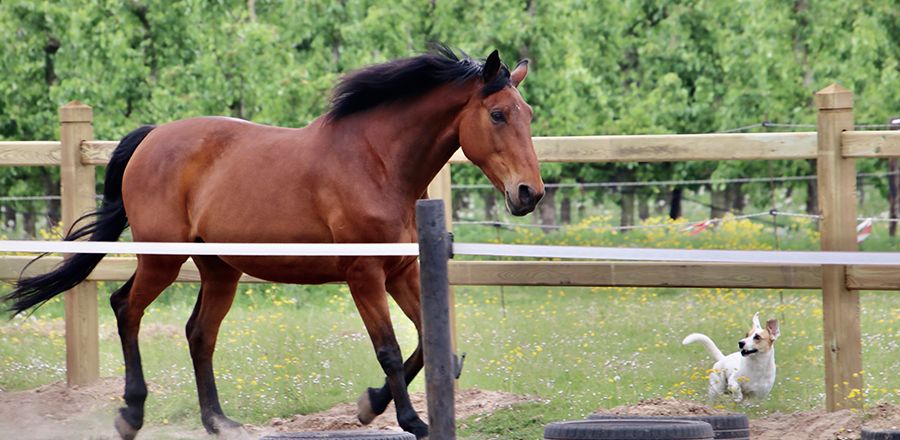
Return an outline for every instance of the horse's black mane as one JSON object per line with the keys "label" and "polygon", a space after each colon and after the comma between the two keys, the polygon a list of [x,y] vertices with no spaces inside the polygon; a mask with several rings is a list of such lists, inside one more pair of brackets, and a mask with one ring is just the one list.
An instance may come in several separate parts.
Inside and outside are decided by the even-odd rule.
{"label": "horse's black mane", "polygon": [[[410,58],[400,59],[372,66],[350,73],[342,79],[334,91],[331,107],[328,113],[329,117],[336,119],[375,107],[381,104],[419,96],[443,84],[453,81],[463,81],[482,74],[483,64],[472,59],[463,52],[461,58],[451,49],[442,44],[434,44],[428,53]],[[486,96],[499,91],[509,83],[509,71],[505,66],[501,66],[500,71],[482,90],[482,94]]]}

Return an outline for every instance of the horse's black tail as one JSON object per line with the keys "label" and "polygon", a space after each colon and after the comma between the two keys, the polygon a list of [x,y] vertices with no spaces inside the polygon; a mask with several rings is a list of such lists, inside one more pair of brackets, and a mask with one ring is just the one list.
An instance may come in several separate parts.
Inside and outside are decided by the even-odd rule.
{"label": "horse's black tail", "polygon": [[[88,236],[90,241],[117,241],[121,234],[128,226],[128,222],[122,198],[122,181],[126,166],[138,146],[155,126],[144,126],[131,132],[122,139],[112,154],[105,176],[104,192],[102,204],[98,209],[82,216],[74,223],[65,237],[64,241],[72,241]],[[73,254],[65,259],[60,266],[48,273],[28,278],[22,278],[17,282],[13,291],[1,299],[11,302],[7,309],[15,315],[37,305],[41,305],[61,293],[70,289],[85,280],[105,255],[101,254]],[[91,222],[81,226],[77,224],[92,218]]]}

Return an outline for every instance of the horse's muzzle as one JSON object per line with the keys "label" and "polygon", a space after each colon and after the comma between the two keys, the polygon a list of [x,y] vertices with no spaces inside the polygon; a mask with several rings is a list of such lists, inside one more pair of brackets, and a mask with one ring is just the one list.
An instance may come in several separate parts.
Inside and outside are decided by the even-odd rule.
{"label": "horse's muzzle", "polygon": [[518,193],[515,200],[509,192],[506,193],[506,198],[507,206],[511,214],[515,216],[523,216],[533,211],[543,196],[543,194],[536,191],[531,186],[524,184],[520,184],[518,188]]}

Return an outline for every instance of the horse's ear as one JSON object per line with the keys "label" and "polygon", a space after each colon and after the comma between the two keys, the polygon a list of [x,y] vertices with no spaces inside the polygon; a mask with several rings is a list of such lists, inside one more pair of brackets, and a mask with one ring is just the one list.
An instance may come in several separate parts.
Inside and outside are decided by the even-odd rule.
{"label": "horse's ear", "polygon": [[485,83],[487,83],[494,79],[499,72],[501,67],[501,63],[498,51],[494,50],[487,58],[484,64],[483,71],[483,79]]}
{"label": "horse's ear", "polygon": [[510,75],[510,81],[513,86],[516,87],[524,80],[527,75],[528,71],[528,67],[529,59],[524,59],[518,62],[518,63]]}

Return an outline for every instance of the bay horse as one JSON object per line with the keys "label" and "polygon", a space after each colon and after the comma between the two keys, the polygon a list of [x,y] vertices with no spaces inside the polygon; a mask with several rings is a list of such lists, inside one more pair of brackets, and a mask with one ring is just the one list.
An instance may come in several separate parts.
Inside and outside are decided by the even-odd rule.
{"label": "bay horse", "polygon": [[[271,127],[226,117],[201,117],[142,127],[126,135],[114,150],[106,171],[102,206],[81,218],[92,221],[69,232],[64,240],[116,241],[130,224],[135,242],[373,243],[416,242],[414,201],[425,196],[428,184],[459,147],[504,195],[509,212],[520,217],[534,210],[544,191],[530,130],[533,113],[516,88],[527,75],[528,63],[523,60],[510,72],[494,50],[483,63],[441,45],[424,54],[368,67],[343,77],[335,89],[329,111],[302,129]],[[423,367],[418,265],[416,257],[245,257],[241,256],[192,256],[201,276],[199,296],[185,329],[195,373],[202,422],[208,433],[240,432],[242,425],[225,416],[218,398],[212,360],[220,324],[231,307],[241,273],[274,282],[310,284],[346,281],[386,377],[384,387],[367,389],[358,400],[358,419],[368,425],[394,399],[400,427],[422,439],[429,430],[411,405],[406,386]],[[125,367],[124,403],[114,424],[123,439],[133,439],[143,424],[146,390],[138,344],[138,331],[144,311],[175,279],[188,256],[138,255],[136,272],[109,299],[117,320]],[[4,299],[11,302],[10,311],[16,314],[43,303],[84,280],[104,256],[97,254],[74,254],[49,273],[20,280]],[[404,363],[392,326],[387,299],[388,292],[419,332],[419,345]]]}

